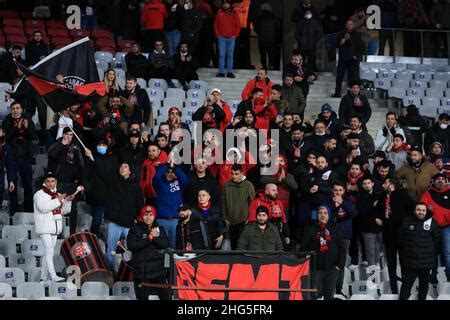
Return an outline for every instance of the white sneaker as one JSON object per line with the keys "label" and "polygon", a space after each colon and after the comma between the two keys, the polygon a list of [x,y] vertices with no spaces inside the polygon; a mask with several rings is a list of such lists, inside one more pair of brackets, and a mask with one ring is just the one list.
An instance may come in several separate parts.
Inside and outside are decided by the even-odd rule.
{"label": "white sneaker", "polygon": [[357,269],[358,269],[359,266],[355,264],[352,264],[348,266],[348,269],[353,272],[354,271]]}
{"label": "white sneaker", "polygon": [[52,281],[55,282],[64,282],[65,280],[65,278],[57,276],[53,276],[55,277],[52,277]]}

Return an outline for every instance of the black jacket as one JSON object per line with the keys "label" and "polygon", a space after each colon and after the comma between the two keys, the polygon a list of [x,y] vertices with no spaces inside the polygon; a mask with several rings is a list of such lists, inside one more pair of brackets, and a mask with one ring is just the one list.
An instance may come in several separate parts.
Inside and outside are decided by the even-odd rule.
{"label": "black jacket", "polygon": [[200,13],[197,9],[194,8],[189,10],[184,10],[184,15],[181,24],[181,37],[182,41],[193,39],[197,39],[198,40],[200,32],[202,25],[202,21]]}
{"label": "black jacket", "polygon": [[[158,278],[167,274],[167,273],[164,267],[164,253],[158,252],[167,248],[169,244],[167,236],[164,228],[159,227],[160,235],[151,242],[148,238],[150,233],[148,225],[142,222],[138,222],[130,228],[127,238],[128,249],[132,252],[132,256],[131,265],[133,269],[134,282],[140,282],[146,279],[151,279]],[[158,227],[157,223],[155,222],[152,227]]]}
{"label": "black jacket", "polygon": [[317,235],[320,230],[318,223],[307,227],[304,231],[300,244],[300,251],[312,251],[316,252],[315,268],[318,270],[330,270],[336,266],[342,269],[345,264],[346,254],[343,240],[340,229],[335,225],[332,224],[328,226],[328,231],[329,229],[331,239],[327,241],[328,247],[328,251],[320,252],[320,242],[317,238]]}
{"label": "black jacket", "polygon": [[5,133],[6,146],[7,154],[7,159],[15,160],[20,159],[30,159],[33,157],[32,146],[32,141],[36,139],[36,132],[34,123],[31,118],[24,114],[23,113],[21,117],[28,120],[28,128],[18,129],[15,125],[15,120],[10,113],[5,118],[2,123],[2,126]]}
{"label": "black jacket", "polygon": [[146,153],[142,145],[139,143],[135,149],[129,142],[127,145],[119,150],[117,154],[120,163],[124,162],[128,162],[130,168],[135,175],[138,180],[141,174],[142,169],[142,165],[146,157]]}
{"label": "black jacket", "polygon": [[355,55],[358,61],[361,61],[363,53],[363,42],[361,36],[359,32],[354,31],[350,33],[350,39],[345,42],[344,45],[341,45],[341,40],[345,37],[346,31],[339,33],[336,40],[336,46],[339,51],[339,61],[348,61],[352,60]]}
{"label": "black jacket", "polygon": [[176,229],[176,249],[181,250],[186,250],[189,242],[191,245],[192,250],[205,250],[209,249],[211,244],[207,226],[205,224],[200,214],[194,209],[192,209],[192,213],[188,222],[184,223],[179,219]]}
{"label": "black jacket", "polygon": [[203,126],[202,127],[204,132],[209,129],[218,129],[220,128],[220,124],[225,117],[225,113],[223,109],[218,105],[215,102],[213,105],[213,110],[211,113],[211,117],[205,117],[206,112],[207,108],[203,106],[198,109],[197,110],[192,116],[192,120],[195,121],[202,121]]}
{"label": "black jacket", "polygon": [[140,188],[134,176],[132,175],[126,180],[117,174],[114,178],[110,187],[109,200],[106,204],[105,218],[108,220],[121,226],[129,228],[133,225],[135,219],[143,206],[143,196]]}
{"label": "black jacket", "polygon": [[146,78],[148,63],[147,58],[143,55],[141,54],[135,55],[131,53],[127,53],[125,56],[125,60],[127,69],[127,73],[136,77]]}
{"label": "black jacket", "polygon": [[118,171],[119,167],[118,158],[114,155],[102,155],[95,152],[94,157],[95,161],[87,160],[86,168],[85,172],[86,176],[85,192],[87,196],[87,200],[89,204],[94,206],[101,205],[106,205],[110,200],[111,196],[109,192],[112,181]]}
{"label": "black jacket", "polygon": [[221,200],[219,193],[218,183],[216,179],[211,175],[209,171],[207,171],[205,177],[199,178],[195,171],[189,173],[188,178],[190,183],[188,187],[185,192],[184,197],[185,201],[192,206],[197,204],[198,191],[204,189],[209,191],[211,197],[211,201],[212,205],[220,206]]}
{"label": "black jacket", "polygon": [[443,147],[444,154],[446,157],[450,157],[450,126],[446,129],[444,130],[440,128],[438,123],[435,123],[427,132],[425,136],[424,144],[425,148],[425,151],[429,156],[430,152],[429,148],[433,142],[440,142]]}
{"label": "black jacket", "polygon": [[408,216],[413,212],[414,208],[414,202],[409,196],[405,189],[401,189],[391,193],[390,198],[391,215],[389,219],[386,219],[385,214],[387,193],[385,192],[381,194],[378,202],[376,207],[377,207],[378,216],[377,217],[383,221],[383,241],[386,243],[390,243],[394,241],[398,241],[397,235],[404,218]]}
{"label": "black jacket", "polygon": [[[332,195],[332,188],[333,184],[337,179],[336,174],[327,168],[322,171],[316,171],[312,174],[308,175],[306,183],[306,188],[310,196],[311,209],[317,209],[321,205],[328,205],[331,203]],[[309,191],[313,185],[318,185],[318,192],[310,194]]]}
{"label": "black jacket", "polygon": [[44,41],[37,42],[33,40],[32,40],[26,45],[25,50],[25,59],[27,63],[28,66],[33,65],[40,61],[40,57],[43,56],[47,56],[49,52],[48,49],[47,45],[42,42]]}
{"label": "black jacket", "polygon": [[[309,86],[308,77],[315,74],[306,66],[302,64],[301,69],[303,73],[303,80],[301,81],[295,81],[294,79],[294,83],[301,88],[305,97],[306,98],[309,92]],[[291,62],[289,62],[284,66],[283,71],[283,78],[286,74],[290,74],[295,77],[300,76],[299,72],[299,68]]]}
{"label": "black jacket", "polygon": [[[136,103],[134,103],[134,113],[131,120],[134,121],[139,121],[140,123],[144,122],[147,126],[152,110],[151,103],[148,96],[147,92],[138,85],[137,85],[135,89],[134,95],[136,96]],[[126,90],[121,90],[120,95],[129,100],[132,94]]]}
{"label": "black jacket", "polygon": [[262,10],[260,14],[255,20],[254,29],[258,36],[258,40],[267,43],[271,43],[276,45],[277,39],[279,38],[280,26],[279,22],[276,17],[272,12],[266,10]]}
{"label": "black jacket", "polygon": [[[176,29],[180,31],[181,29],[181,24],[183,17],[184,13],[184,9],[182,5],[177,4],[177,2],[174,2],[170,4],[169,3],[165,3],[166,9],[168,13],[168,17],[164,19],[164,31],[170,32],[175,30]],[[176,8],[175,11],[172,11],[172,7],[175,6],[176,4]]]}
{"label": "black jacket", "polygon": [[360,231],[363,233],[378,233],[382,231],[382,227],[378,226],[375,221],[376,218],[378,218],[378,212],[375,203],[379,198],[379,193],[374,190],[370,193],[366,191],[361,189],[357,195],[357,207],[359,213],[357,217],[357,221],[360,227]]}
{"label": "black jacket", "polygon": [[363,104],[362,106],[354,106],[354,96],[349,91],[341,100],[339,108],[339,119],[344,123],[349,123],[351,116],[356,115],[360,116],[364,125],[369,121],[372,113],[371,107],[368,100],[364,95],[360,94],[359,97]]}
{"label": "black jacket", "polygon": [[199,212],[202,217],[203,221],[207,227],[208,233],[210,239],[210,243],[211,249],[214,249],[215,243],[214,239],[216,239],[225,233],[225,226],[220,209],[216,206],[211,206],[211,207],[206,215],[202,214],[202,210],[196,206],[196,210]]}
{"label": "black jacket", "polygon": [[84,176],[83,172],[84,166],[84,159],[80,147],[76,143],[72,143],[69,145],[63,145],[61,141],[62,137],[59,140],[51,145],[48,150],[48,171],[56,175],[58,182],[70,183],[76,181],[80,184],[83,184]]}
{"label": "black jacket", "polygon": [[426,268],[430,269],[435,267],[435,255],[439,252],[440,242],[440,231],[436,221],[431,218],[431,214],[428,214],[424,220],[419,220],[415,215],[411,215],[405,218],[399,229],[399,240],[401,251],[399,252],[403,255],[403,259],[406,269],[419,269]]}

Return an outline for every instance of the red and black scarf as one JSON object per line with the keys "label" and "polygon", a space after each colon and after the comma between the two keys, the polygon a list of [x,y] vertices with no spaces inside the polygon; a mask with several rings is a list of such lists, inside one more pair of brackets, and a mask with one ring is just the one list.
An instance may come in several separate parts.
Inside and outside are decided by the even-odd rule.
{"label": "red and black scarf", "polygon": [[205,205],[200,205],[202,204],[198,203],[198,207],[200,212],[203,216],[207,216],[211,207],[211,201],[207,201],[209,202]]}
{"label": "red and black scarf", "polygon": [[404,143],[397,148],[392,148],[391,152],[399,152],[404,150],[409,153],[410,151],[410,145],[409,145],[405,143]]}
{"label": "red and black scarf", "polygon": [[392,193],[388,192],[385,201],[385,219],[388,220],[390,218],[391,212],[390,200],[391,194]]}
{"label": "red and black scarf", "polygon": [[330,233],[328,229],[328,224],[323,225],[325,224],[318,223],[319,229],[319,230],[316,236],[316,239],[319,240],[319,246],[320,246],[319,250],[323,253],[328,251],[329,249],[329,243],[331,239]]}
{"label": "red and black scarf", "polygon": [[347,175],[347,178],[349,183],[353,185],[358,183],[359,180],[364,176],[364,172],[362,172],[356,177],[352,177],[349,172]]}
{"label": "red and black scarf", "polygon": [[[58,194],[56,191],[52,191],[45,186],[44,186],[42,190],[47,194],[50,195],[52,200],[57,198]],[[52,211],[53,215],[61,215],[62,213],[62,205]]]}

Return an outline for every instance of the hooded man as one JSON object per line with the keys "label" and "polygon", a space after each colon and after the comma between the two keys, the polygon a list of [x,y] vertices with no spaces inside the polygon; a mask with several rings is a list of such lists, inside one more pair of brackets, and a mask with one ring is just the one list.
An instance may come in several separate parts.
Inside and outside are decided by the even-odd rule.
{"label": "hooded man", "polygon": [[430,147],[430,162],[434,164],[439,171],[444,174],[449,178],[450,178],[450,157],[445,156],[445,152],[443,146],[440,142],[434,142]]}
{"label": "hooded man", "polygon": [[338,134],[338,131],[340,124],[336,113],[332,110],[332,106],[330,104],[326,103],[321,107],[321,112],[322,113],[318,114],[317,118],[324,121],[326,125],[326,130],[327,134],[337,138]]}
{"label": "hooded man", "polygon": [[[450,157],[450,132],[449,121],[450,117],[447,113],[440,114],[437,122],[429,129],[425,135],[424,144],[425,146],[429,146],[434,142],[439,142],[441,143],[446,157]],[[427,149],[426,152],[430,152]]]}
{"label": "hooded man", "polygon": [[[445,271],[447,282],[450,282],[450,187],[448,184],[448,179],[443,173],[437,173],[433,178],[433,182],[429,189],[424,193],[420,200],[420,202],[424,203],[432,214],[440,229],[442,240],[442,252],[444,257]],[[436,275],[436,270],[434,270],[433,279]],[[437,280],[436,278],[431,280]]]}

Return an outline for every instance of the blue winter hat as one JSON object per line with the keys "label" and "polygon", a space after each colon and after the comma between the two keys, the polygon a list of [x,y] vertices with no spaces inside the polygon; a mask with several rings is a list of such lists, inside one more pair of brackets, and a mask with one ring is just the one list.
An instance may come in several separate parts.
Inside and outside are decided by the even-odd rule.
{"label": "blue winter hat", "polygon": [[323,105],[322,104],[321,111],[322,112],[327,111],[331,112],[332,110],[332,106],[330,104],[326,103]]}

